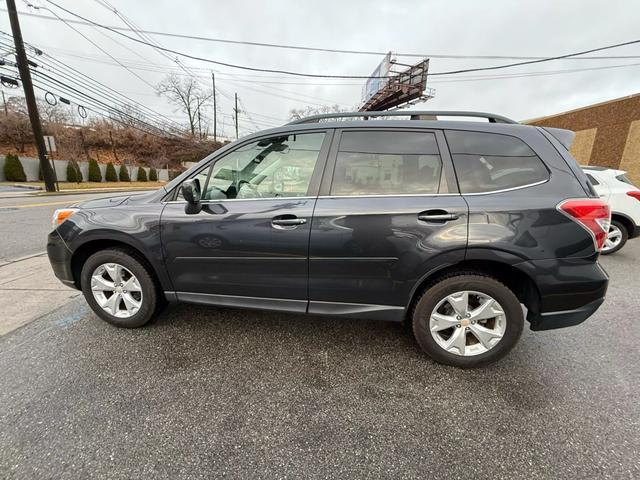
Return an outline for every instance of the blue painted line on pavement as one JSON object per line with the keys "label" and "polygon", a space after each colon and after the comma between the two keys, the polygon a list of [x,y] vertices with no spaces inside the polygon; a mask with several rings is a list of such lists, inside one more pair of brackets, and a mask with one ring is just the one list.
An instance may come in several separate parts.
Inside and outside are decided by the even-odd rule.
{"label": "blue painted line on pavement", "polygon": [[81,320],[88,312],[87,307],[83,305],[79,310],[79,311],[73,314],[64,317],[60,319],[55,321],[55,325],[62,327],[67,327]]}

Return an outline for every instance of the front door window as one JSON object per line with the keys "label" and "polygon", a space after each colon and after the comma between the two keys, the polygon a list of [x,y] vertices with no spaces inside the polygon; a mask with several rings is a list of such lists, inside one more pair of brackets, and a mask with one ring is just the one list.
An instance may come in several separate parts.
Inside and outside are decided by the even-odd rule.
{"label": "front door window", "polygon": [[310,133],[284,135],[260,140],[246,145],[232,152],[214,164],[207,182],[203,183],[203,200],[248,199],[263,198],[294,197],[306,196],[324,138],[325,133]]}

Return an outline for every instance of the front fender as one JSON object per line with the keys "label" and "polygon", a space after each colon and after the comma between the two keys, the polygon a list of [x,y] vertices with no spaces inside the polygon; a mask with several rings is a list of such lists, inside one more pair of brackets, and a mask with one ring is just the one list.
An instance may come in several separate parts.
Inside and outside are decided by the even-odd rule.
{"label": "front fender", "polygon": [[149,204],[145,205],[118,206],[117,208],[81,209],[58,227],[57,232],[74,255],[78,252],[87,248],[91,244],[122,244],[133,248],[146,259],[154,270],[164,290],[172,290],[172,286],[164,264],[164,260],[160,236],[160,219],[164,204]]}

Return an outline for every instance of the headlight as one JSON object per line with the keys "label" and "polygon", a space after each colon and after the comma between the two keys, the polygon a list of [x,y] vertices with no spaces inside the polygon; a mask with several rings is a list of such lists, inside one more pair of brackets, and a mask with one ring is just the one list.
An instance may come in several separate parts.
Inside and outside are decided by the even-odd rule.
{"label": "headlight", "polygon": [[52,219],[52,225],[54,229],[56,228],[63,222],[76,212],[79,210],[76,208],[64,208],[62,209],[57,209],[54,213]]}

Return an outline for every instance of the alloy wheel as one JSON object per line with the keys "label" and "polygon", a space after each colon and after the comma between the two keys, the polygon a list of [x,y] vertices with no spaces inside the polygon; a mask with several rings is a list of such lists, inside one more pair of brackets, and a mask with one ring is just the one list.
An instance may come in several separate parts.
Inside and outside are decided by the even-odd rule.
{"label": "alloy wheel", "polygon": [[100,307],[109,314],[119,318],[129,318],[136,314],[142,306],[143,294],[140,283],[134,274],[122,265],[115,263],[106,263],[97,267],[94,271],[91,277],[91,288],[94,298]]}
{"label": "alloy wheel", "polygon": [[605,243],[602,249],[603,253],[614,249],[619,245],[622,240],[623,236],[622,232],[618,226],[611,224],[606,238]]}
{"label": "alloy wheel", "polygon": [[505,334],[507,321],[503,308],[495,299],[488,295],[477,291],[461,291],[449,295],[438,303],[430,316],[429,327],[432,337],[441,348],[450,353],[462,356],[470,356],[482,354],[494,348],[500,341]]}

